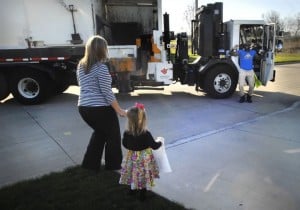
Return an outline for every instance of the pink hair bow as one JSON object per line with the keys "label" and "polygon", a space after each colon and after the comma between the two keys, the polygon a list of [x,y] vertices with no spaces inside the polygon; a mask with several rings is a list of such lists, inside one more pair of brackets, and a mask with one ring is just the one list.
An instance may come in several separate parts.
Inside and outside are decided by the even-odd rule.
{"label": "pink hair bow", "polygon": [[144,104],[140,103],[135,103],[135,107],[140,109],[144,109]]}

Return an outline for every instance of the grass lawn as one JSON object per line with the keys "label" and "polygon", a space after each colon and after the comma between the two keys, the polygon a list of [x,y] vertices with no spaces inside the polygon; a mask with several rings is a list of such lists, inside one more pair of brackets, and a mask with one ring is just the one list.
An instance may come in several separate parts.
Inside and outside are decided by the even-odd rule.
{"label": "grass lawn", "polygon": [[[287,63],[296,62],[300,62],[300,53],[276,53],[275,58],[275,63]],[[198,55],[190,54],[189,55],[189,61],[190,63],[198,57]]]}
{"label": "grass lawn", "polygon": [[300,53],[277,53],[275,56],[275,62],[277,63],[292,62],[300,62]]}
{"label": "grass lawn", "polygon": [[23,181],[0,189],[0,209],[5,210],[90,210],[130,209],[132,210],[137,209],[148,209],[159,210],[168,209],[177,210],[186,209],[181,205],[171,201],[152,192],[148,192],[146,201],[142,201],[138,200],[137,195],[127,195],[128,187],[123,185],[118,184],[120,174],[110,171],[101,171],[100,173],[96,174],[77,166],[69,168],[61,172],[52,173],[35,179]]}

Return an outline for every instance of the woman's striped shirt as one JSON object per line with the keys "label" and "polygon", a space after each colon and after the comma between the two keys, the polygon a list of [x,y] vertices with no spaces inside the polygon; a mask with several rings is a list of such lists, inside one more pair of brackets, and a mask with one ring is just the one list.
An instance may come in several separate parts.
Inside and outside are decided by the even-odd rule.
{"label": "woman's striped shirt", "polygon": [[80,64],[77,69],[77,78],[80,89],[80,94],[78,100],[78,106],[110,106],[113,101],[116,100],[115,96],[112,90],[111,83],[112,85],[112,79],[107,66],[105,64],[98,62],[92,66],[89,73],[85,73],[83,68]]}

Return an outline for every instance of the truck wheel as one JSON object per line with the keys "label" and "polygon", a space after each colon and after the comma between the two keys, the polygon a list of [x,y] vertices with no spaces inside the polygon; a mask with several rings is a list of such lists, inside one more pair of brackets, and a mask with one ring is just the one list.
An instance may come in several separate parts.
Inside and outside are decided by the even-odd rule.
{"label": "truck wheel", "polygon": [[61,75],[60,79],[55,80],[53,92],[56,96],[57,95],[61,94],[69,88],[70,84],[68,77],[65,75]]}
{"label": "truck wheel", "polygon": [[70,83],[59,83],[61,84],[56,84],[55,88],[54,89],[54,94],[58,95],[61,94],[68,89],[70,85],[68,84]]}
{"label": "truck wheel", "polygon": [[0,100],[2,100],[6,98],[9,94],[10,93],[7,79],[6,78],[1,72],[0,75]]}
{"label": "truck wheel", "polygon": [[220,99],[222,98],[226,98],[232,95],[235,91],[237,85],[238,77],[238,73],[233,69],[228,66],[222,65],[217,65],[219,66],[215,66],[208,70],[208,71],[205,78],[204,85],[204,89],[207,94],[214,98]]}
{"label": "truck wheel", "polygon": [[41,72],[36,72],[38,71],[32,72],[34,71],[27,71],[19,72],[17,71],[12,77],[10,84],[11,88],[11,91],[14,97],[19,102],[26,105],[31,105],[40,103],[44,101],[49,95],[51,88],[49,80],[46,76],[46,75]]}

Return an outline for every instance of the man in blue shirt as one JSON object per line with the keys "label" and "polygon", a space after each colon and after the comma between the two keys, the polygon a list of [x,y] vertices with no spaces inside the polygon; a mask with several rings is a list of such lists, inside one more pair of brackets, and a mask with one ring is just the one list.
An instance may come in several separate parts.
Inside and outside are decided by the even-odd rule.
{"label": "man in blue shirt", "polygon": [[[253,63],[256,52],[255,50],[250,49],[250,44],[245,44],[243,49],[238,50],[237,53],[239,57],[239,63],[240,67],[239,76],[239,84],[240,98],[239,102],[242,103],[246,101],[246,99],[248,103],[252,103],[252,96],[254,88],[255,83],[255,79],[254,75],[255,73],[253,69]],[[244,86],[247,85],[247,82],[249,87],[248,94],[246,94],[244,90]]]}

